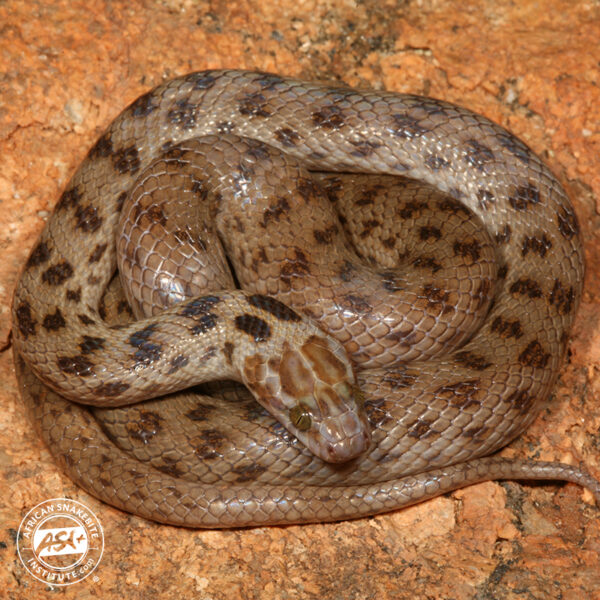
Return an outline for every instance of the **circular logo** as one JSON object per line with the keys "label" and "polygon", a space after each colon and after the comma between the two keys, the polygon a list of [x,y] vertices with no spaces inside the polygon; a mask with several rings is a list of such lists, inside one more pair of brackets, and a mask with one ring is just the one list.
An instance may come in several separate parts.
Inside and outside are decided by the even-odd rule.
{"label": "circular logo", "polygon": [[100,562],[104,546],[104,539],[101,525],[94,513],[83,504],[66,498],[57,498],[42,502],[29,511],[22,521],[18,530],[17,543],[18,554],[24,566],[33,577],[46,584],[60,586],[66,586],[83,580],[93,572]]}

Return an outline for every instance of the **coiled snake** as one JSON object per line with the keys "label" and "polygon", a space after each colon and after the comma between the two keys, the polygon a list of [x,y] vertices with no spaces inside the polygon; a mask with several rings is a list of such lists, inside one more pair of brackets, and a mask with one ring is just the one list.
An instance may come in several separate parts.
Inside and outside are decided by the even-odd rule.
{"label": "coiled snake", "polygon": [[[536,416],[554,385],[582,288],[583,254],[575,213],[559,182],[525,145],[502,128],[465,109],[428,98],[307,83],[264,73],[208,70],[172,80],[136,100],[113,123],[93,147],[65,190],[30,256],[16,288],[13,309],[16,362],[23,395],[50,450],[72,479],[96,497],[123,509],[157,521],[201,528],[337,520],[388,511],[485,479],[563,479],[587,485],[600,500],[600,484],[580,470],[563,464],[484,458],[520,434]],[[212,397],[176,391],[214,379],[242,381],[268,413],[235,384],[223,382]],[[132,321],[116,282],[108,286],[117,264],[117,247],[126,296],[142,321]],[[168,398],[134,403],[165,394]]]}

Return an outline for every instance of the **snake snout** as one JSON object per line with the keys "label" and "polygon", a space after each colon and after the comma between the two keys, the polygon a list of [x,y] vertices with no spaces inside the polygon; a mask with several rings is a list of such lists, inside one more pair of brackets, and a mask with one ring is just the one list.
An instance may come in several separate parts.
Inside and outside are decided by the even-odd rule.
{"label": "snake snout", "polygon": [[326,462],[335,463],[346,462],[364,453],[370,445],[371,437],[369,428],[361,408],[352,402],[348,403],[342,398],[332,396],[329,390],[326,394],[327,402],[323,403],[323,389],[311,399],[306,399],[297,404],[289,411],[290,429],[312,453]]}
{"label": "snake snout", "polygon": [[371,439],[369,426],[363,410],[362,394],[356,385],[343,380],[333,385],[317,380],[312,385],[310,393],[304,396],[290,408],[288,414],[290,429],[311,452],[326,462],[344,462],[355,458],[367,450]]}
{"label": "snake snout", "polygon": [[316,381],[311,401],[301,402],[297,411],[295,406],[290,412],[290,417],[293,424],[300,429],[305,425],[302,440],[311,452],[326,462],[339,463],[348,461],[362,454],[368,449],[371,440],[370,429],[362,407],[362,395],[358,387],[344,380],[333,386]]}
{"label": "snake snout", "polygon": [[320,457],[327,462],[338,463],[346,462],[363,454],[369,447],[371,440],[370,432],[359,412],[351,411],[341,417],[325,420],[320,427],[320,435],[322,442]]}

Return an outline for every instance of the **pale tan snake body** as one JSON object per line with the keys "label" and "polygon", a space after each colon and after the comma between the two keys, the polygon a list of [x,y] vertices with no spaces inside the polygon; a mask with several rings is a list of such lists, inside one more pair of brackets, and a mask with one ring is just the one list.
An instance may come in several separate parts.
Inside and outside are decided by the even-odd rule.
{"label": "pale tan snake body", "polygon": [[[169,82],[132,103],[98,141],[70,183],[32,253],[18,285],[14,302],[14,339],[22,388],[49,448],[73,479],[97,497],[124,509],[163,522],[203,527],[337,520],[390,510],[481,480],[497,478],[567,479],[589,486],[600,499],[599,483],[568,465],[481,458],[507,444],[533,420],[550,393],[565,352],[568,332],[581,295],[583,255],[575,214],[559,182],[526,146],[486,118],[429,98],[335,88],[258,73],[215,71],[192,74]],[[305,220],[296,240],[283,236],[281,247],[262,240],[303,203],[316,215],[320,196],[302,174],[298,192],[283,201],[281,192],[265,199],[255,219],[243,224],[244,211],[212,209],[219,227],[241,234],[250,229],[250,258],[235,251],[248,242],[224,242],[247,292],[216,292],[184,303],[141,323],[110,328],[103,321],[102,294],[116,267],[115,228],[128,190],[154,159],[185,162],[187,139],[206,136],[210,145],[250,138],[232,182],[242,189],[251,181],[249,169],[275,147],[288,153],[301,169],[398,175],[427,182],[447,195],[435,203],[443,213],[460,215],[462,202],[479,217],[496,243],[497,266],[482,272],[478,285],[464,279],[452,293],[433,282],[437,264],[432,257],[413,256],[411,270],[421,271],[404,319],[396,319],[403,301],[385,314],[384,326],[372,320],[377,286],[396,296],[405,285],[380,266],[367,286],[359,264],[348,258],[341,226]],[[352,461],[339,465],[322,462],[247,399],[230,401],[183,396],[120,409],[86,409],[51,392],[99,406],[115,406],[183,388],[218,370],[221,378],[241,379],[258,397],[281,389],[285,399],[269,398],[284,420],[287,414],[317,451],[325,431],[325,459]],[[320,282],[359,283],[359,292],[345,291],[331,301],[359,334],[350,338],[339,318],[302,288],[302,275]],[[460,334],[451,320],[471,312],[471,304],[453,310],[448,300],[462,289],[473,304],[483,306],[483,320],[474,334]],[[322,327],[339,339],[338,343],[308,323],[302,337],[292,332],[301,312],[324,319]],[[376,211],[355,233],[384,227],[387,216]],[[479,258],[480,242],[456,243],[455,253]],[[270,277],[253,279],[237,269],[245,260],[250,270],[273,269]],[[421,210],[415,201],[396,210],[399,218]],[[340,342],[360,367],[356,382]],[[318,253],[334,257],[334,267],[323,267]],[[422,238],[438,237],[435,228],[421,228]],[[291,310],[269,300],[269,293],[292,305]],[[390,235],[382,238],[391,250],[399,246]],[[335,200],[337,182],[329,180],[329,195]],[[253,347],[250,360],[241,353],[241,347]],[[363,394],[368,424],[359,410]],[[191,179],[190,193],[203,188]],[[349,438],[351,450],[339,450]]]}

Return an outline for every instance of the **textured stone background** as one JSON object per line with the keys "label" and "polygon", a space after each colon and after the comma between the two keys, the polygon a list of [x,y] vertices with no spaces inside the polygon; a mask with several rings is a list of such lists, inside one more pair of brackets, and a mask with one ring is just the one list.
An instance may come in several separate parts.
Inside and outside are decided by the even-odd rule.
{"label": "textured stone background", "polygon": [[[600,225],[600,4],[596,1],[468,0],[460,3],[440,0],[344,0],[124,1],[2,1],[0,5],[0,246],[4,255],[0,267],[0,458],[3,492],[0,496],[0,597],[13,598],[284,598],[579,599],[600,597],[600,513],[589,493],[573,485],[532,485],[485,483],[394,514],[338,524],[225,531],[189,531],[145,522],[103,505],[76,488],[56,467],[34,434],[18,398],[11,359],[9,305],[18,271],[66,182],[95,139],[118,112],[141,93],[164,80],[192,70],[221,67],[256,68],[310,79],[345,80],[348,84],[426,94],[463,104],[505,125],[543,155],[571,194],[582,224],[588,264],[585,293],[571,344],[571,353],[549,407],[524,436],[505,451],[505,455],[582,462],[600,477],[600,286],[598,264]],[[40,501],[62,495],[85,502],[98,515],[104,527],[106,550],[95,580],[53,591],[32,579],[19,562],[14,539],[22,516]]]}

